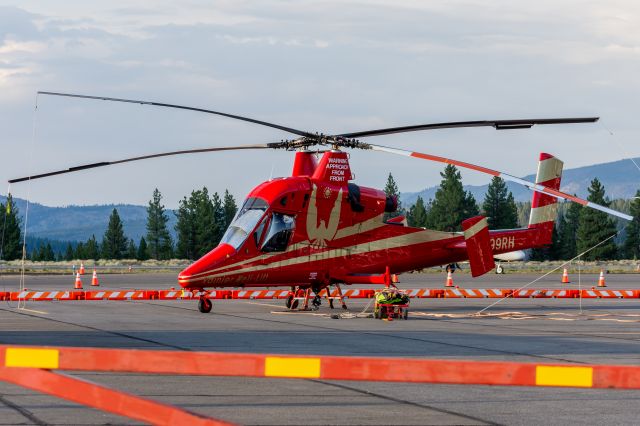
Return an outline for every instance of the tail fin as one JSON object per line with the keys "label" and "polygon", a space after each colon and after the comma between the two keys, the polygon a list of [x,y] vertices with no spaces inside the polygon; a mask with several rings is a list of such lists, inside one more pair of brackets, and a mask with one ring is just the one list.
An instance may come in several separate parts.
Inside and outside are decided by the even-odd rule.
{"label": "tail fin", "polygon": [[[544,245],[551,244],[553,228],[556,220],[558,207],[556,198],[539,192],[534,192],[532,198],[530,218],[528,228],[539,230],[537,241],[537,245]],[[547,153],[541,153],[536,179],[536,183],[539,183],[553,189],[559,189],[560,185],[563,165],[562,161]]]}
{"label": "tail fin", "polygon": [[483,216],[476,216],[465,220],[462,223],[466,245],[472,276],[475,277],[482,275],[491,270],[495,267],[494,257],[490,242],[490,237],[487,219]]}

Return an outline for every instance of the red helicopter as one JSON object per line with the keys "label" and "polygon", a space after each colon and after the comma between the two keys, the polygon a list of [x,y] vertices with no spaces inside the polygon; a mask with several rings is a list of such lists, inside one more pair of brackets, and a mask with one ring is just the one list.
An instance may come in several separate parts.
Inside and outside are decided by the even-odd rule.
{"label": "red helicopter", "polygon": [[[550,244],[559,199],[569,200],[629,220],[631,216],[559,191],[563,162],[551,155],[541,152],[535,183],[499,171],[452,159],[362,142],[361,138],[407,132],[448,128],[491,126],[498,130],[530,128],[534,125],[596,122],[598,117],[477,121],[426,124],[332,135],[316,134],[245,117],[194,107],[135,100],[39,91],[39,94],[132,103],[210,113],[283,130],[299,136],[294,139],[272,143],[184,150],[84,165],[63,170],[10,180],[14,183],[115,164],[167,156],[229,150],[285,149],[296,152],[291,176],[262,182],[250,192],[217,247],[178,274],[178,282],[183,288],[200,291],[199,310],[204,313],[211,312],[212,302],[207,296],[207,288],[284,286],[292,288],[286,307],[297,309],[299,290],[306,290],[305,307],[313,290],[312,306],[317,309],[321,302],[320,291],[335,284],[344,307],[339,284],[393,284],[395,274],[468,260],[473,278],[494,269],[494,256]],[[473,217],[462,222],[463,232],[444,232],[408,226],[403,216],[384,221],[384,214],[397,211],[397,200],[382,191],[354,184],[346,148],[371,150],[455,165],[521,184],[533,191],[530,219],[527,228],[489,231],[486,217]],[[327,147],[324,151],[310,151],[316,146]]]}

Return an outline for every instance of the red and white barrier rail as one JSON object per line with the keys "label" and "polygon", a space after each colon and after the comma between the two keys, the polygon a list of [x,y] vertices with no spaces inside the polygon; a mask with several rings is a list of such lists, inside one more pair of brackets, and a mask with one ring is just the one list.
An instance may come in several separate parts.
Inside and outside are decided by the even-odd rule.
{"label": "red and white barrier rail", "polygon": [[[585,289],[581,290],[573,289],[500,289],[495,288],[481,289],[448,288],[444,289],[403,289],[412,298],[501,298],[505,297],[518,298],[629,298],[636,299],[640,298],[640,290],[631,290],[627,289],[615,290]],[[114,291],[110,290],[72,291],[38,291],[0,292],[0,301],[5,300],[49,301],[102,300],[122,301],[129,300],[197,300],[202,292],[196,291],[171,289],[169,290],[130,290]],[[241,300],[260,299],[286,299],[290,294],[289,290],[213,290],[205,294],[208,299],[237,299]],[[372,289],[348,289],[343,291],[344,299],[373,298],[376,290]],[[337,290],[330,291],[331,297],[338,297]],[[320,296],[325,296],[326,292],[322,291]]]}

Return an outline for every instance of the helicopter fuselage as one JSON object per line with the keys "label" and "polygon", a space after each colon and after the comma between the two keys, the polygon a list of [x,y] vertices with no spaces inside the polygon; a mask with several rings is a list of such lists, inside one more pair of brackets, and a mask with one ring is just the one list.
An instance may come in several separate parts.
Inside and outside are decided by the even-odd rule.
{"label": "helicopter fuselage", "polygon": [[[397,201],[382,191],[349,183],[352,177],[346,152],[328,150],[317,165],[313,153],[297,152],[292,176],[270,180],[259,185],[251,191],[219,245],[179,274],[179,284],[185,288],[274,286],[291,286],[321,288],[334,283],[383,283],[380,277],[390,270],[394,274],[462,261],[469,257],[463,232],[444,232],[408,226],[401,216],[385,222],[384,215],[397,209]],[[493,255],[544,245],[546,241],[539,229],[525,228],[490,232],[490,244]]]}

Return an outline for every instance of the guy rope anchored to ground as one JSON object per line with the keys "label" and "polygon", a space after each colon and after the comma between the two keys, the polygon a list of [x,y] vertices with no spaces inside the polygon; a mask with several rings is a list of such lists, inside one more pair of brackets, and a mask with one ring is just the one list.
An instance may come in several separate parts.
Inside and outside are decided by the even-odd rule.
{"label": "guy rope anchored to ground", "polygon": [[[614,237],[619,234],[617,232],[601,241],[595,245],[579,254],[573,258],[565,262],[530,282],[524,285],[517,289],[512,293],[510,293],[503,297],[497,300],[486,307],[475,313],[471,316],[481,316],[484,312],[508,298],[513,297],[513,294],[517,293],[518,291],[522,290],[539,281],[551,274],[571,263],[575,260],[582,257],[589,252],[603,244]],[[579,292],[580,296],[580,305],[582,300],[582,292]],[[582,311],[581,304],[580,306],[580,311]],[[579,281],[580,284],[580,278]]]}

